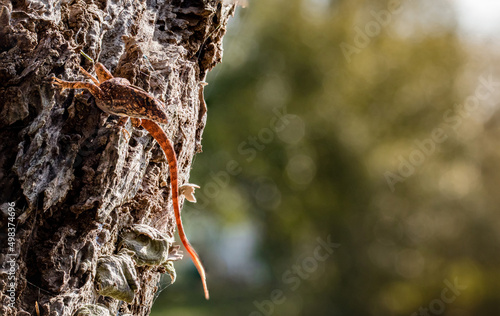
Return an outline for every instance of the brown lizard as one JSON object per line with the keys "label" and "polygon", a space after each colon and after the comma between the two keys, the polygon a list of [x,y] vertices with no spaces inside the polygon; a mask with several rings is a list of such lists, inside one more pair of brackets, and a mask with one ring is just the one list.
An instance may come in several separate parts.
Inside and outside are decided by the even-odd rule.
{"label": "brown lizard", "polygon": [[118,124],[122,127],[130,117],[135,126],[142,125],[160,145],[167,159],[169,166],[171,181],[171,188],[174,211],[179,235],[182,242],[187,251],[190,255],[201,277],[205,294],[205,298],[209,300],[209,294],[206,282],[205,270],[198,255],[187,239],[180,216],[177,160],[175,152],[172,144],[162,129],[156,122],[163,123],[168,123],[167,115],[164,112],[162,103],[142,89],[132,85],[126,78],[114,78],[110,72],[100,63],[96,63],[95,68],[97,79],[92,75],[80,67],[83,74],[93,81],[93,83],[85,82],[72,82],[64,81],[52,76],[52,82],[63,89],[87,89],[95,98],[97,106],[105,112],[109,114],[117,115],[121,117]]}

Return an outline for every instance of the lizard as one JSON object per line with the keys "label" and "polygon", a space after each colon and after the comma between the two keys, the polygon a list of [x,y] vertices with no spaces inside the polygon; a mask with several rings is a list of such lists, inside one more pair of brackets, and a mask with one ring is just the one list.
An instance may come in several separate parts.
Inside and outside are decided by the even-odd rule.
{"label": "lizard", "polygon": [[146,129],[153,138],[158,142],[166,157],[168,162],[171,180],[171,188],[174,212],[179,236],[185,248],[189,254],[199,273],[203,284],[204,293],[207,300],[209,299],[209,294],[204,267],[197,253],[188,240],[185,233],[181,219],[179,202],[178,172],[176,155],[172,144],[158,123],[168,123],[168,119],[162,103],[150,94],[138,87],[134,86],[125,78],[114,77],[108,69],[100,63],[95,63],[96,78],[80,66],[80,71],[93,82],[76,81],[72,82],[53,77],[51,83],[60,87],[62,92],[66,89],[84,89],[90,92],[94,96],[97,106],[106,113],[116,115],[120,117],[118,124],[121,128],[127,121],[130,118],[134,126],[141,126]]}

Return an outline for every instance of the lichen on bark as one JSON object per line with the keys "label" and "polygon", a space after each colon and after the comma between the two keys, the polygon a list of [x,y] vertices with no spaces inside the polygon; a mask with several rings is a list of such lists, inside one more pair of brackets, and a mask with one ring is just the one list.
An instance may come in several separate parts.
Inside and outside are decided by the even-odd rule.
{"label": "lichen on bark", "polygon": [[[173,238],[175,228],[170,194],[168,166],[160,148],[144,130],[127,125],[131,138],[113,126],[117,118],[105,116],[95,105],[93,97],[86,92],[72,91],[59,92],[50,85],[49,78],[53,75],[70,81],[82,79],[77,66],[90,70],[92,65],[78,53],[82,51],[103,64],[116,76],[126,78],[165,102],[170,120],[163,128],[175,147],[179,163],[179,184],[188,183],[192,160],[198,150],[206,118],[200,102],[200,85],[209,70],[221,61],[223,37],[227,21],[235,6],[221,1],[85,0],[0,0],[0,172],[2,231],[0,263],[15,257],[15,303],[11,305],[7,292],[9,271],[4,264],[0,271],[0,315],[35,315],[35,301],[39,305],[42,315],[71,315],[86,304],[102,304],[113,312],[148,316],[160,274],[157,268],[148,266],[137,268],[139,287],[131,304],[120,304],[117,300],[100,296],[95,289],[95,268],[99,257],[117,254],[120,230],[138,223],[149,225]],[[3,237],[7,236],[8,202],[15,203],[16,217],[15,242],[10,249]]]}

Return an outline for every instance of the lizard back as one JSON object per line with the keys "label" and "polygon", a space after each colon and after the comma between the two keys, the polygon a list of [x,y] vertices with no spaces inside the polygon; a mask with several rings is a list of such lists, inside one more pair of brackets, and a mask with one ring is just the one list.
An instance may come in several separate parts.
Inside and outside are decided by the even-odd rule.
{"label": "lizard back", "polygon": [[99,104],[100,107],[105,107],[107,112],[121,116],[126,116],[152,120],[161,123],[168,123],[168,119],[165,110],[164,105],[154,97],[145,91],[130,84],[129,80],[122,78],[112,78],[101,83],[99,87],[108,98],[112,100],[112,102],[105,102],[105,104]]}

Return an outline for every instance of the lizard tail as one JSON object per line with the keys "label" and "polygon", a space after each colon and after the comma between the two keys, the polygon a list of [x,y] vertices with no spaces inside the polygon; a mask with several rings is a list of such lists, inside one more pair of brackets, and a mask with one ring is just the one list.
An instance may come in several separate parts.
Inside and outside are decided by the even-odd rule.
{"label": "lizard tail", "polygon": [[177,161],[175,152],[172,144],[161,128],[156,122],[146,119],[142,119],[141,125],[147,130],[160,145],[166,156],[168,161],[171,181],[173,206],[179,235],[182,242],[185,248],[189,254],[199,273],[202,281],[206,300],[209,300],[209,293],[206,281],[205,271],[199,256],[189,242],[184,231],[183,225],[181,220],[179,203],[178,200],[178,182]]}

